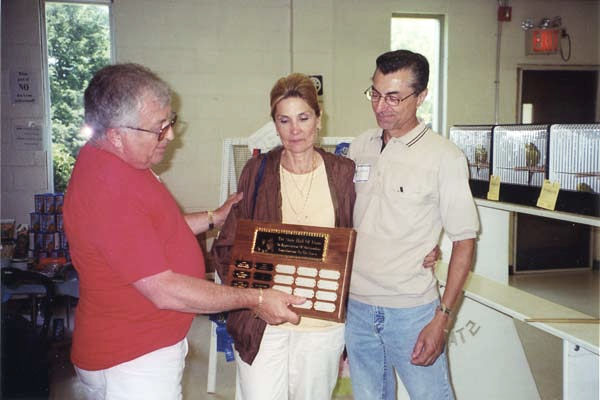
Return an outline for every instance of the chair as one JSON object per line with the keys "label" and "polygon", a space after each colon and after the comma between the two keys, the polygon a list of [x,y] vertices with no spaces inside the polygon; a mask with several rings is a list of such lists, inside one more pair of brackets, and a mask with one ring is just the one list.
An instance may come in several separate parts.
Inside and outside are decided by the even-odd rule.
{"label": "chair", "polygon": [[32,300],[31,311],[31,317],[30,321],[35,328],[36,324],[38,311],[38,299],[44,299],[41,303],[43,306],[41,335],[47,336],[52,314],[52,304],[54,303],[56,291],[54,282],[49,278],[42,274],[30,271],[25,271],[15,268],[10,267],[1,269],[2,285],[2,304],[14,297],[28,297]]}
{"label": "chair", "polygon": [[[2,289],[2,396],[9,396],[31,398],[47,397],[49,393],[49,340],[48,335],[55,295],[55,286],[51,279],[39,273],[8,267],[1,269]],[[24,298],[31,301],[31,314],[29,320],[22,315],[16,301]],[[38,300],[42,308],[40,313],[42,318],[41,328],[38,328]]]}

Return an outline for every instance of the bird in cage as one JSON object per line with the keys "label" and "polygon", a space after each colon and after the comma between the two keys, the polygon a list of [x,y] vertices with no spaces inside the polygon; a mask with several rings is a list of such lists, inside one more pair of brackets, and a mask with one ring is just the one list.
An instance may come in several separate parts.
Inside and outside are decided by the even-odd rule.
{"label": "bird in cage", "polygon": [[577,191],[581,192],[594,193],[594,191],[592,187],[586,183],[585,182],[581,182],[577,184]]}
{"label": "bird in cage", "polygon": [[528,172],[528,186],[532,185],[531,184],[534,169],[538,164],[540,160],[540,151],[534,143],[530,142],[525,145],[525,153],[526,165]]}
{"label": "bird in cage", "polygon": [[488,154],[487,149],[483,146],[482,145],[478,145],[475,149],[475,160],[477,175],[478,175],[481,167],[487,164],[488,160]]}

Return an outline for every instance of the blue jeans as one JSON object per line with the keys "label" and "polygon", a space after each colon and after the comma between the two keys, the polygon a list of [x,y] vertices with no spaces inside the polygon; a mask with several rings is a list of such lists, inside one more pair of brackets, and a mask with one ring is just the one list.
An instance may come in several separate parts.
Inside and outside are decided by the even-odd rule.
{"label": "blue jeans", "polygon": [[345,338],[350,368],[350,374],[355,400],[396,399],[396,383],[394,373],[394,367],[412,399],[419,400],[430,399],[435,400],[455,398],[449,381],[448,367],[445,350],[431,366],[418,366],[411,364],[411,355],[419,334],[424,327],[433,319],[439,299],[429,304],[410,308],[388,308],[369,305],[350,299],[348,303]]}

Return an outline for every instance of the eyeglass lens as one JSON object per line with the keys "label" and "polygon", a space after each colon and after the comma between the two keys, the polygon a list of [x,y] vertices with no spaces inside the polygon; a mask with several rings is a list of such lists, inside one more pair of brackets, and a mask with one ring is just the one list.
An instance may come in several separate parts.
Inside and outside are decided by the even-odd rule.
{"label": "eyeglass lens", "polygon": [[177,114],[175,113],[174,112],[168,124],[160,130],[158,137],[158,141],[160,141],[163,139],[170,128],[174,127],[177,121]]}
{"label": "eyeglass lens", "polygon": [[384,96],[378,92],[371,86],[365,90],[365,94],[368,99],[373,102],[378,102],[382,97],[387,104],[392,106],[396,106],[410,97],[417,92],[413,92],[403,98],[399,98],[394,96],[386,95]]}

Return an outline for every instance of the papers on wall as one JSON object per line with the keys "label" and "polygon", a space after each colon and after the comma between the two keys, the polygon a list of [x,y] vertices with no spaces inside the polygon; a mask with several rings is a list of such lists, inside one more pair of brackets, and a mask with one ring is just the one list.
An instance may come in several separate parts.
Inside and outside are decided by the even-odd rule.
{"label": "papers on wall", "polygon": [[15,70],[10,72],[10,78],[11,98],[12,104],[28,104],[35,103],[38,97],[37,86],[32,75],[31,71],[23,70]]}
{"label": "papers on wall", "polygon": [[14,145],[16,150],[25,151],[43,151],[43,127],[41,124],[30,121],[22,121],[14,121],[13,126],[13,131]]}

